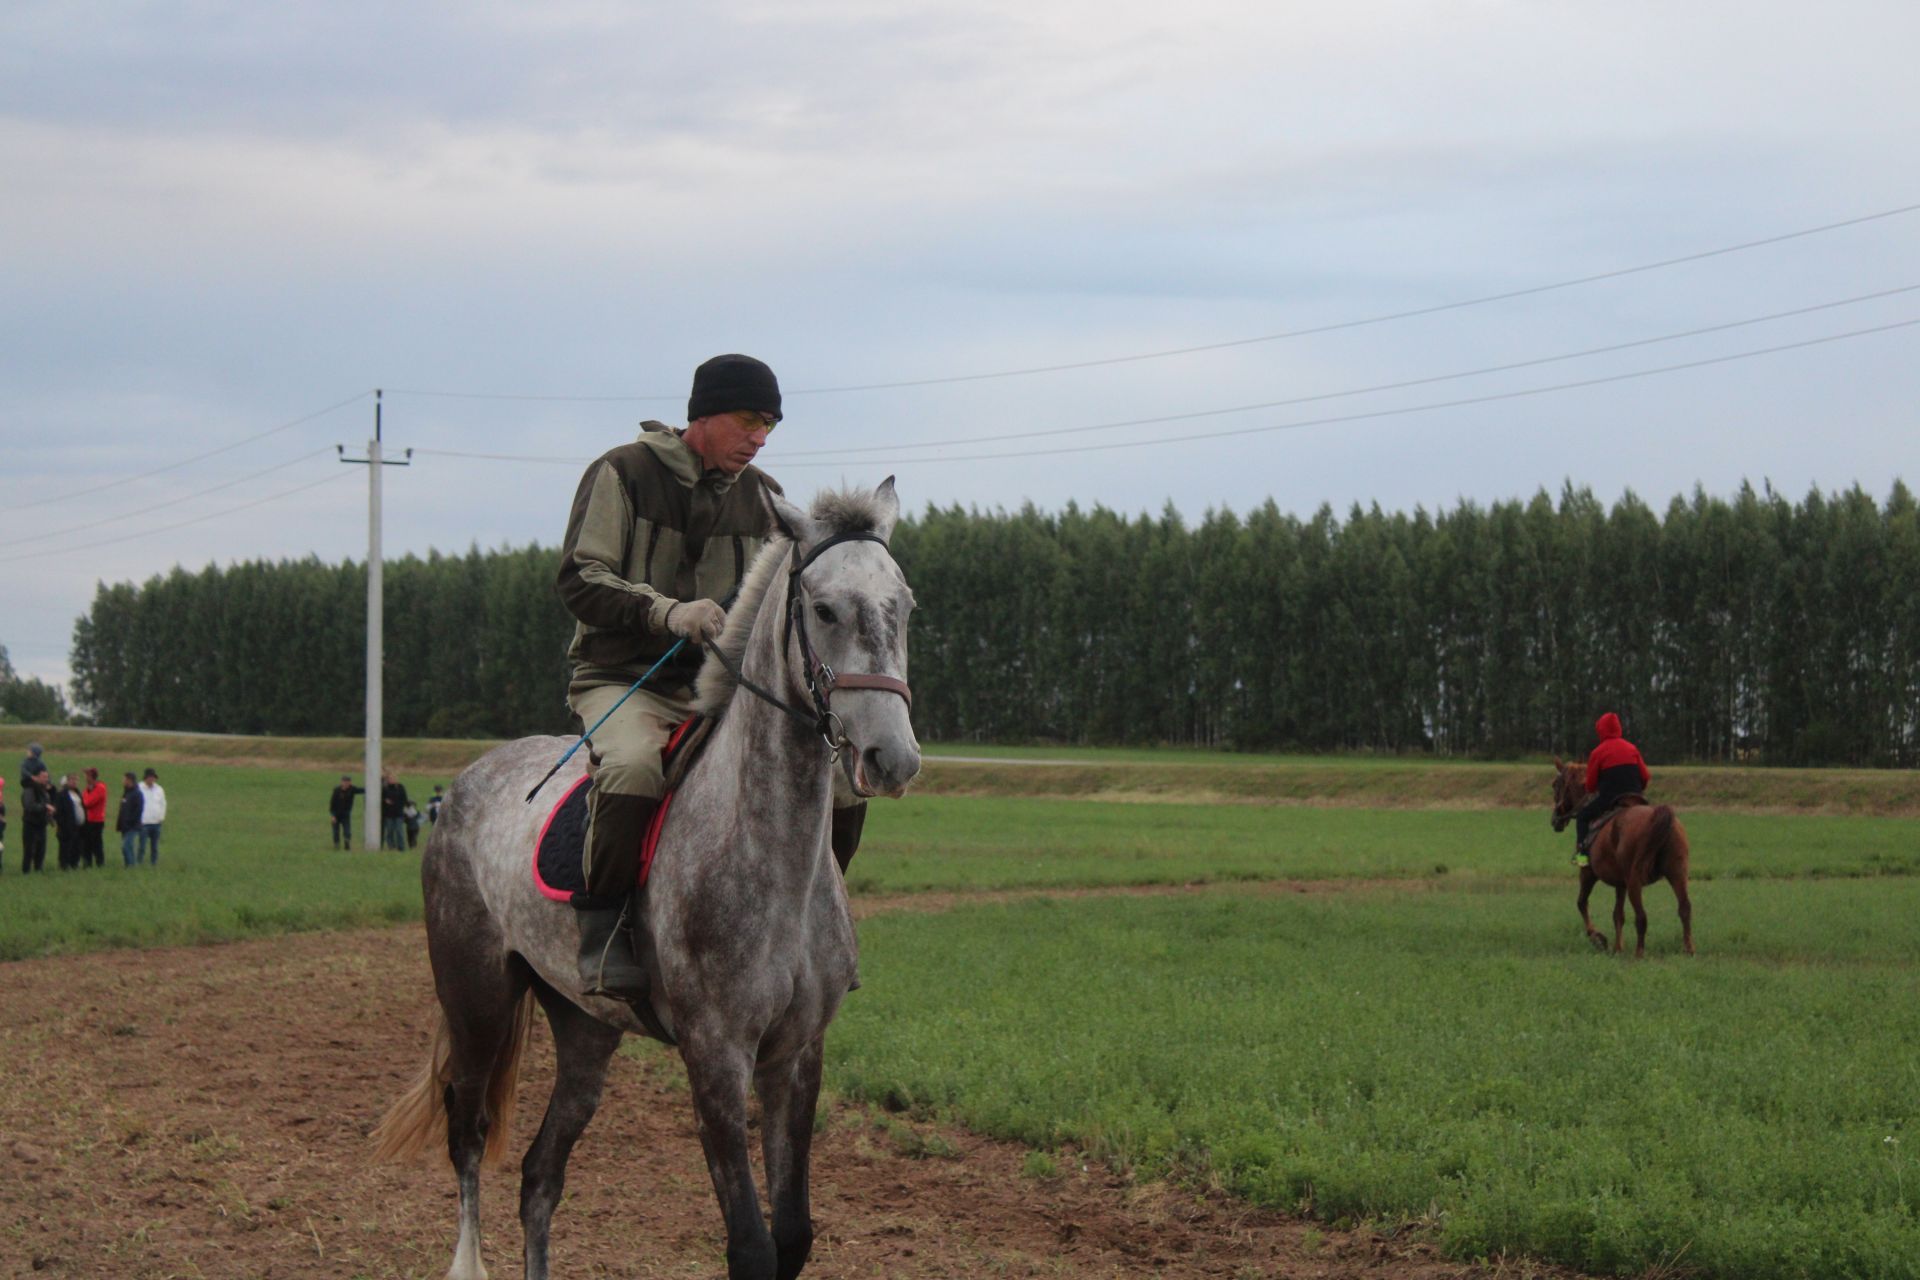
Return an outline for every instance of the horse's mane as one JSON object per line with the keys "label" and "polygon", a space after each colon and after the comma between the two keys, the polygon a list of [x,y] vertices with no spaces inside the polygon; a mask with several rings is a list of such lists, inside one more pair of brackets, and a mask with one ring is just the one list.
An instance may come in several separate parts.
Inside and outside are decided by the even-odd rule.
{"label": "horse's mane", "polygon": [[[762,549],[742,580],[734,603],[728,611],[726,626],[715,643],[736,669],[742,661],[766,592],[789,554],[792,542],[784,536],[774,536]],[[822,538],[848,533],[876,531],[887,513],[878,492],[859,490],[825,490],[815,497],[809,515],[819,524]],[[714,653],[708,653],[698,674],[693,709],[702,715],[717,716],[728,706],[738,687],[733,675]]]}

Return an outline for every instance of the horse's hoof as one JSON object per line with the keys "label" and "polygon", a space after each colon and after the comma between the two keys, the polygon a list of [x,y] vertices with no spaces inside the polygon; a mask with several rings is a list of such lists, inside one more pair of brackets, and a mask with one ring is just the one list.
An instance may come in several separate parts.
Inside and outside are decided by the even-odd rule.
{"label": "horse's hoof", "polygon": [[1609,945],[1603,937],[1597,934],[1589,934],[1588,940],[1596,951],[1604,953],[1609,949]]}

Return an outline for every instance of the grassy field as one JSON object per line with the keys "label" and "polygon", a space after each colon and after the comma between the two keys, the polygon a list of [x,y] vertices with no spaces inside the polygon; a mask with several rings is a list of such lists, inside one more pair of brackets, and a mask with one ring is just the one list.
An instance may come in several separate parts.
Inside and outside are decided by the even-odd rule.
{"label": "grassy field", "polygon": [[1740,882],[1700,895],[1702,957],[1679,959],[1669,893],[1652,894],[1654,961],[1634,965],[1584,953],[1565,890],[1477,890],[1413,895],[1379,888],[1314,896],[1214,891],[1198,897],[1019,902],[920,916],[879,916],[862,925],[864,989],[852,998],[829,1040],[830,1079],[855,1098],[957,1118],[973,1128],[1046,1147],[1064,1142],[1126,1167],[1210,1181],[1255,1201],[1341,1219],[1425,1222],[1459,1255],[1525,1252],[1605,1273],[1636,1274],[1665,1263],[1718,1278],[1920,1276],[1920,1019],[1920,881],[1891,881]]}
{"label": "grassy field", "polygon": [[[357,798],[353,853],[332,850],[325,799],[338,774],[291,769],[163,762],[157,765],[169,802],[158,868],[125,868],[109,822],[105,868],[64,873],[55,871],[55,843],[50,831],[45,873],[30,877],[20,875],[22,844],[15,787],[10,784],[4,872],[0,870],[0,960],[119,947],[222,941],[268,933],[417,920],[421,913],[417,856],[363,851],[358,828],[366,797]],[[110,784],[109,818],[118,802],[120,773],[144,768],[151,756],[65,755],[48,752],[53,775],[92,764]],[[398,774],[418,804],[445,775]]]}
{"label": "grassy field", "polygon": [[[1053,797],[1017,793],[1031,765],[944,765],[967,781],[875,807],[850,886],[861,896],[942,893],[946,911],[880,913],[861,924],[864,984],[829,1037],[832,1087],[849,1097],[946,1116],[1045,1148],[1066,1144],[1141,1173],[1207,1181],[1262,1204],[1429,1229],[1457,1255],[1523,1252],[1603,1272],[1739,1277],[1920,1277],[1920,855],[1920,824],[1881,813],[1912,779],[1769,775],[1848,813],[1682,811],[1694,848],[1698,960],[1681,959],[1670,892],[1649,893],[1651,961],[1640,965],[1591,955],[1579,935],[1565,836],[1552,836],[1537,785],[1523,808],[1500,798],[1538,768],[1280,760],[1259,764],[1174,759],[1047,766],[1083,779],[1121,768],[1132,781]],[[198,740],[59,739],[46,736],[55,771],[95,764],[107,775],[157,762],[171,797],[161,867],[63,874],[20,878],[16,819],[0,884],[0,959],[419,918],[417,856],[329,849],[324,802],[335,769],[354,766],[357,744],[287,744],[222,759]],[[1341,794],[1307,803],[1166,803],[1143,778],[1262,770],[1277,791],[1313,774]],[[1154,897],[1040,897],[968,905],[966,894],[990,890],[1063,891],[1146,885],[1200,887]],[[448,762],[401,771],[416,798],[459,766],[451,743],[389,755]],[[1374,790],[1415,795],[1438,772],[1457,780],[1438,809],[1367,805]],[[1334,881],[1332,891],[1295,894],[1279,881]]]}

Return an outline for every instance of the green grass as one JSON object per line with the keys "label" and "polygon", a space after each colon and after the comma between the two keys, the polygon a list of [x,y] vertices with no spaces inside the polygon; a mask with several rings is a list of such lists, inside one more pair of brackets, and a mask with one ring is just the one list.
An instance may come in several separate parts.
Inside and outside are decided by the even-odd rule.
{"label": "green grass", "polygon": [[[1086,802],[916,795],[904,802],[877,802],[849,882],[856,894],[1117,886],[1294,878],[1454,878],[1572,877],[1565,860],[1570,837],[1551,835],[1543,812]],[[413,856],[332,852],[323,801],[335,775],[311,770],[180,763],[161,768],[170,799],[160,869],[123,870],[111,831],[106,869],[20,879],[17,811],[8,833],[6,892],[0,892],[0,959],[116,947],[219,941],[281,931],[323,929],[420,918],[417,862]],[[1822,875],[1850,877],[1920,872],[1920,847],[1909,820],[1704,813],[1687,816],[1697,879]],[[136,756],[53,757],[56,771],[93,763],[109,778],[114,803],[121,770],[142,765]],[[445,775],[400,775],[417,802]]]}
{"label": "green grass", "polygon": [[[916,796],[901,804],[875,804],[869,822],[869,846],[850,869],[850,887],[868,893],[1177,883],[1281,878],[1570,876],[1571,834],[1553,835],[1544,810],[1372,810],[1359,808],[1138,803],[1102,805],[1078,801]],[[1710,812],[1685,816],[1696,878],[1875,875],[1920,872],[1920,842],[1910,819],[1763,815]]]}
{"label": "green grass", "polygon": [[1656,961],[1636,964],[1588,954],[1566,891],[1496,889],[1411,896],[1382,890],[1308,897],[1221,892],[1194,899],[1038,901],[869,920],[862,927],[864,989],[849,1001],[829,1040],[830,1081],[850,1097],[918,1109],[1047,1149],[1067,1142],[1126,1167],[1212,1181],[1257,1202],[1339,1219],[1436,1220],[1448,1251],[1464,1256],[1515,1250],[1602,1272],[1631,1274],[1676,1258],[1707,1276],[1750,1277],[1920,1276],[1920,933],[1920,881],[1717,884],[1698,906],[1701,959],[1679,959],[1670,893],[1650,895]]}
{"label": "green grass", "polygon": [[[1517,1252],[1620,1275],[1668,1266],[1717,1277],[1917,1277],[1920,1246],[1920,842],[1911,819],[1690,811],[1700,959],[1680,959],[1670,892],[1649,892],[1654,960],[1640,965],[1591,955],[1579,934],[1565,837],[1549,832],[1544,807],[1427,809],[1133,802],[929,794],[875,806],[851,885],[861,894],[1212,883],[1218,890],[1156,898],[1041,900],[873,916],[861,925],[864,986],[829,1036],[832,1085],[851,1098],[948,1117],[1037,1147],[1027,1176],[1048,1177],[1050,1153],[1069,1144],[1128,1168],[1215,1183],[1258,1203],[1305,1209],[1335,1223],[1366,1218],[1427,1224],[1454,1255]],[[110,778],[158,758],[171,803],[159,869],[122,870],[115,846],[105,870],[20,878],[17,811],[0,888],[0,959],[413,920],[421,913],[416,856],[330,850],[324,800],[338,769],[286,767],[301,749],[268,754],[272,767],[131,753],[58,749],[55,771],[94,763]],[[1245,882],[1291,878],[1369,880],[1348,892],[1302,895],[1262,891]],[[1335,778],[1399,785],[1390,764],[1367,761]],[[452,772],[402,774],[417,799]],[[1853,785],[1836,774],[1809,793],[1830,796]]]}
{"label": "green grass", "polygon": [[[110,786],[105,868],[62,873],[56,870],[56,842],[50,829],[45,872],[28,878],[20,875],[21,833],[16,787],[9,785],[5,869],[0,874],[0,960],[119,947],[224,941],[264,934],[415,920],[422,915],[417,855],[362,851],[359,828],[366,797],[357,797],[353,854],[331,849],[325,798],[337,775],[312,771],[197,764],[158,765],[169,798],[158,867],[124,868],[113,824],[123,770],[145,768],[145,757],[48,754],[53,776],[93,764]],[[397,775],[418,804],[445,776]]]}

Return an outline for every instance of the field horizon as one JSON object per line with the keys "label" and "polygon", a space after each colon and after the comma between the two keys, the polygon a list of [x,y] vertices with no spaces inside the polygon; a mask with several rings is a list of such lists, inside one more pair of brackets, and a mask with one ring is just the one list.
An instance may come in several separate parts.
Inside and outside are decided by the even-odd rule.
{"label": "field horizon", "polygon": [[[1153,749],[924,742],[924,767],[913,791],[924,795],[1026,797],[1120,803],[1143,801],[1237,804],[1298,804],[1411,809],[1544,808],[1552,756],[1505,761],[1423,756],[1248,754],[1178,747]],[[1652,798],[1683,810],[1920,817],[1920,770],[1663,763],[1655,761]],[[50,755],[87,753],[168,763],[255,765],[293,770],[360,772],[365,747],[359,738],[292,737],[65,726],[8,725],[18,748],[39,740]],[[390,738],[382,743],[385,767],[450,776],[503,740]]]}

